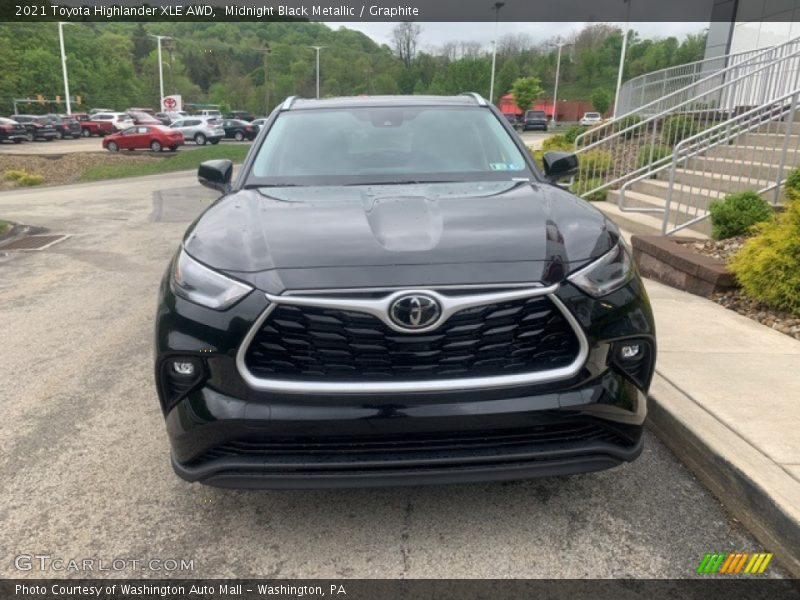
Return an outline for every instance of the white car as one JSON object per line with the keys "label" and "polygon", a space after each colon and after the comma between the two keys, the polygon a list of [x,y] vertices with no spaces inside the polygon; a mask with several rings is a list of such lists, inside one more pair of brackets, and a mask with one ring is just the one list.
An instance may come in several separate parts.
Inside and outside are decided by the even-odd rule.
{"label": "white car", "polygon": [[603,121],[601,114],[597,112],[586,112],[580,121],[581,125],[589,126],[598,124]]}
{"label": "white car", "polygon": [[91,116],[91,121],[110,121],[115,130],[119,132],[135,125],[134,121],[129,114],[118,112],[106,112],[102,113],[97,113]]}
{"label": "white car", "polygon": [[224,137],[225,133],[220,123],[216,118],[199,116],[189,116],[171,123],[170,128],[178,130],[183,133],[185,140],[192,140],[198,145],[205,145],[206,143],[217,144]]}

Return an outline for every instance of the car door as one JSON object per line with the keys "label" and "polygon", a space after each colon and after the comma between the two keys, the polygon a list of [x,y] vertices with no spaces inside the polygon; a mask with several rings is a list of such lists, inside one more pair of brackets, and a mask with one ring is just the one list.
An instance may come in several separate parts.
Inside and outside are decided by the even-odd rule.
{"label": "car door", "polygon": [[132,135],[132,145],[131,147],[140,149],[149,147],[151,140],[150,130],[148,126],[135,126],[135,134]]}
{"label": "car door", "polygon": [[136,133],[136,127],[131,127],[121,131],[117,141],[118,146],[122,149],[131,149],[135,147],[134,145]]}

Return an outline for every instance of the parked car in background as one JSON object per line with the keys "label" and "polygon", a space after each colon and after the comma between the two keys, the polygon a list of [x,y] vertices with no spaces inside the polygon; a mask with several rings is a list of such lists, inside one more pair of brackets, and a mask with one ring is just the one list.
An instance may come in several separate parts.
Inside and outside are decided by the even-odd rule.
{"label": "parked car in background", "polygon": [[195,116],[211,117],[216,118],[222,118],[222,114],[219,110],[215,109],[204,109],[196,112]]}
{"label": "parked car in background", "polygon": [[227,117],[228,119],[232,119],[241,120],[249,122],[253,121],[254,117],[249,111],[244,111],[234,110],[229,113]]}
{"label": "parked car in background", "polygon": [[147,108],[136,107],[132,107],[125,110],[125,112],[129,114],[138,113],[143,113],[147,114],[151,117],[155,117],[155,112],[153,109]]}
{"label": "parked car in background", "polygon": [[116,112],[107,112],[105,113],[97,113],[92,116],[92,120],[97,121],[104,121],[110,123],[115,131],[121,131],[133,126],[135,121],[126,113]]}
{"label": "parked car in background", "polygon": [[93,115],[85,113],[73,113],[73,117],[77,120],[81,128],[81,133],[82,137],[103,136],[116,131],[111,121],[97,121],[93,120]]}
{"label": "parked car in background", "polygon": [[89,115],[93,115],[97,113],[114,113],[116,109],[108,108],[93,108],[89,110]]}
{"label": "parked car in background", "polygon": [[181,132],[186,140],[192,139],[197,145],[205,145],[206,143],[217,144],[225,136],[225,132],[215,118],[203,118],[199,116],[192,116],[173,122],[169,127]]}
{"label": "parked car in background", "polygon": [[26,139],[26,129],[21,124],[14,120],[0,117],[0,142],[9,141],[15,143],[19,143]]}
{"label": "parked car in background", "polygon": [[151,114],[150,113],[136,110],[130,110],[125,114],[128,114],[133,121],[134,125],[164,125],[161,121]]}
{"label": "parked car in background", "polygon": [[528,110],[525,114],[522,126],[523,131],[532,130],[540,130],[547,131],[548,125],[546,115],[544,111],[532,110]]}
{"label": "parked car in background", "polygon": [[234,119],[227,119],[222,121],[221,125],[224,131],[224,138],[232,138],[238,141],[249,140],[253,140],[257,136],[259,128],[251,123],[242,120]]}
{"label": "parked car in background", "polygon": [[597,112],[586,112],[580,120],[580,124],[586,126],[596,125],[597,124],[602,123],[603,119],[601,114]]}
{"label": "parked car in background", "polygon": [[80,123],[73,116],[54,114],[48,114],[43,116],[47,120],[56,128],[57,139],[63,139],[69,138],[76,139],[82,136]]}
{"label": "parked car in background", "polygon": [[515,128],[515,129],[521,126],[520,120],[515,114],[509,113],[504,113],[504,116],[511,126]]}
{"label": "parked car in background", "polygon": [[37,115],[13,115],[11,118],[23,126],[26,131],[26,139],[29,141],[40,140],[51,141],[57,137],[57,133],[55,128],[48,120],[41,116]]}
{"label": "parked car in background", "polygon": [[250,123],[253,125],[258,127],[259,129],[263,127],[267,121],[267,117],[262,117],[260,118],[255,119]]}
{"label": "parked car in background", "polygon": [[172,123],[173,119],[169,115],[168,113],[162,112],[158,112],[160,113],[155,113],[154,117],[162,124],[168,126]]}
{"label": "parked car in background", "polygon": [[124,149],[132,151],[138,149],[149,149],[154,152],[160,152],[165,148],[174,151],[185,142],[182,133],[159,124],[156,125],[138,125],[127,129],[121,132],[112,134],[103,138],[102,146],[111,152],[115,152]]}

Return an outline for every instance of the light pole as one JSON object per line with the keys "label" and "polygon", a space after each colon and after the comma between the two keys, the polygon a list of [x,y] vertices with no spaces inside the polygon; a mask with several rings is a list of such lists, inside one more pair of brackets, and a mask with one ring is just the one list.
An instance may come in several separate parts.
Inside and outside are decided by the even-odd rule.
{"label": "light pole", "polygon": [[557,125],[557,110],[558,88],[560,70],[560,66],[562,47],[571,45],[572,44],[559,41],[551,45],[558,47],[557,60],[557,65],[555,77],[554,95],[553,104],[553,113],[552,124]]}
{"label": "light pole", "polygon": [[618,76],[614,103],[613,118],[618,117],[618,107],[622,81],[627,44],[628,33],[632,0],[623,0],[623,2],[627,4],[626,13],[626,20],[625,27],[623,31],[623,37],[621,53],[619,65]]}
{"label": "light pole", "polygon": [[173,39],[169,36],[164,36],[160,35],[148,34],[149,37],[154,37],[157,41],[157,46],[159,73],[159,79],[160,99],[159,112],[164,111],[164,86],[163,73],[162,50],[162,39]]}
{"label": "light pole", "polygon": [[63,33],[63,25],[70,24],[63,22],[59,22],[58,25],[60,47],[62,68],[66,103],[66,111],[67,115],[71,115],[71,108],[69,87],[67,67]]}
{"label": "light pole", "polygon": [[325,46],[313,46],[309,46],[316,51],[316,98],[319,99],[320,95],[320,50],[327,47]]}
{"label": "light pole", "polygon": [[506,4],[503,2],[495,2],[492,8],[495,12],[495,25],[492,56],[491,74],[490,85],[489,102],[494,104],[493,94],[494,96],[494,86],[496,63],[497,37],[499,18],[499,10]]}

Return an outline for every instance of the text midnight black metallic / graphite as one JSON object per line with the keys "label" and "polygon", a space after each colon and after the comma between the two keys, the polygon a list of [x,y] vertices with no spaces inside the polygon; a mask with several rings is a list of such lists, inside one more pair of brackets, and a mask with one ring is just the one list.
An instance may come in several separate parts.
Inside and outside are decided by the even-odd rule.
{"label": "text midnight black metallic / graphite", "polygon": [[615,225],[593,207],[552,183],[575,167],[573,160],[545,160],[552,172],[542,176],[522,142],[497,109],[475,94],[455,97],[364,97],[318,100],[289,99],[268,118],[233,184],[228,161],[209,161],[200,167],[201,183],[224,194],[189,229],[161,284],[156,327],[156,383],[172,448],[172,467],[184,479],[225,487],[285,488],[425,484],[512,479],[604,469],[636,458],[641,451],[647,389],[655,366],[656,344],[652,310],[630,254]]}

